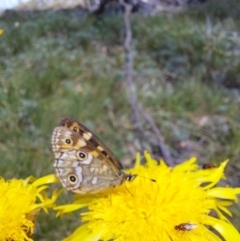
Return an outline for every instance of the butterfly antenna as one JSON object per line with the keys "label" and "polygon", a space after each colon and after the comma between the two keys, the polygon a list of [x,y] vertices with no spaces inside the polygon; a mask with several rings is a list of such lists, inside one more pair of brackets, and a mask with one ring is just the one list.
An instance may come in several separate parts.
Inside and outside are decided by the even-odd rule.
{"label": "butterfly antenna", "polygon": [[139,174],[127,174],[126,179],[128,181],[132,181],[137,177],[139,177],[147,179],[153,182],[156,182],[156,180],[151,178],[146,177],[138,175]]}
{"label": "butterfly antenna", "polygon": [[158,182],[154,179],[142,176],[137,175],[140,176],[138,177],[144,178],[153,182]]}

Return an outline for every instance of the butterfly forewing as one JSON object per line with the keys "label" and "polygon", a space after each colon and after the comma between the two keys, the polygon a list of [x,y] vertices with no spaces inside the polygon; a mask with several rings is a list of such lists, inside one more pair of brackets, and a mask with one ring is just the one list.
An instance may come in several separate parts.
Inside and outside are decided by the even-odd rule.
{"label": "butterfly forewing", "polygon": [[98,158],[99,158],[103,161],[107,161],[110,166],[111,164],[114,169],[116,169],[117,168],[119,170],[123,169],[122,165],[118,159],[106,145],[93,133],[86,127],[80,123],[71,119],[67,118],[61,120],[60,125],[68,128],[76,132],[81,136],[84,138],[88,145],[90,147],[98,154]]}

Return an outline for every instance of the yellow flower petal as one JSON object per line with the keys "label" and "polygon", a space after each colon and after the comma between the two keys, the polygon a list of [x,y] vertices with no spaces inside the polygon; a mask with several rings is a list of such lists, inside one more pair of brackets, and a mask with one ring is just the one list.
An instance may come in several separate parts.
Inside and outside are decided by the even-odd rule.
{"label": "yellow flower petal", "polygon": [[187,161],[184,162],[179,165],[178,165],[173,169],[176,171],[180,170],[183,171],[197,170],[198,168],[197,164],[196,163],[197,160],[196,157],[193,157]]}
{"label": "yellow flower petal", "polygon": [[146,162],[149,167],[153,166],[157,166],[158,162],[156,160],[152,159],[150,153],[147,151],[145,151],[144,154],[146,161]]}
{"label": "yellow flower petal", "polygon": [[223,212],[231,217],[232,217],[232,215],[230,211],[226,208],[224,206],[218,205],[216,206]]}
{"label": "yellow flower petal", "polygon": [[45,184],[54,183],[60,182],[59,181],[59,179],[55,176],[57,175],[51,174],[46,176],[45,176],[37,179],[37,180],[33,182],[33,185],[38,186]]}
{"label": "yellow flower petal", "polygon": [[136,159],[135,168],[137,168],[141,167],[141,157],[140,153],[137,153],[136,155]]}
{"label": "yellow flower petal", "polygon": [[237,201],[237,197],[236,194],[239,193],[240,193],[240,188],[237,188],[233,189],[235,188],[221,187],[215,187],[215,188],[208,190],[208,195],[211,196],[218,198],[220,198],[232,200]]}
{"label": "yellow flower petal", "polygon": [[211,226],[218,232],[223,236],[226,241],[235,241],[240,240],[240,235],[238,231],[234,228],[234,226],[229,223],[226,222],[215,218],[213,217],[208,217],[207,224]]}
{"label": "yellow flower petal", "polygon": [[60,216],[65,213],[71,212],[82,208],[86,206],[85,204],[70,204],[68,205],[62,205],[52,208],[57,211],[58,211],[57,215],[55,216]]}
{"label": "yellow flower petal", "polygon": [[230,160],[227,160],[222,163],[221,164],[218,168],[214,168],[211,172],[207,174],[207,173],[204,174],[202,173],[206,171],[204,170],[203,170],[198,173],[199,177],[199,179],[198,177],[199,182],[204,183],[210,183],[203,188],[205,189],[209,189],[215,186],[218,182],[224,175],[224,170],[226,166],[229,161]]}
{"label": "yellow flower petal", "polygon": [[77,229],[76,230],[72,235],[62,241],[98,241],[100,238],[103,232],[104,231],[96,231],[93,233],[90,232],[90,230],[88,230],[87,225],[83,225]]}

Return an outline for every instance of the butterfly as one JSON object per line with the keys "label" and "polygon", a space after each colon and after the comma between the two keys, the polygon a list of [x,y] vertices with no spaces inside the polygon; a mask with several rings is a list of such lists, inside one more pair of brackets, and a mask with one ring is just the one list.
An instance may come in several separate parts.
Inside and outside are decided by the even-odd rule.
{"label": "butterfly", "polygon": [[80,123],[69,118],[61,119],[60,125],[53,130],[51,141],[53,151],[55,159],[54,165],[57,177],[59,178],[63,186],[64,187],[76,193],[84,194],[89,193],[97,193],[109,188],[121,185],[125,181],[133,181],[137,175],[128,174],[123,171],[123,167],[118,159],[107,147],[104,143],[86,127]]}

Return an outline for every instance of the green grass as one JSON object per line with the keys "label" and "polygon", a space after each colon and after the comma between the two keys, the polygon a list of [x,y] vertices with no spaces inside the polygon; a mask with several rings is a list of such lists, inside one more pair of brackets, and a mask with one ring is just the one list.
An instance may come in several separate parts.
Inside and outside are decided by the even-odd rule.
{"label": "green grass", "polygon": [[[50,147],[50,139],[52,130],[62,117],[73,117],[86,125],[92,130],[122,159],[129,160],[133,159],[132,144],[137,144],[134,135],[125,85],[123,79],[124,54],[122,44],[124,34],[122,17],[94,16],[82,18],[75,11],[55,12],[48,12],[24,14],[18,13],[7,13],[0,18],[0,27],[4,29],[4,34],[0,38],[0,130],[1,175],[5,178],[24,178],[30,175],[39,177],[53,172],[53,157]],[[180,14],[148,17],[134,15],[132,20],[135,58],[135,70],[134,74],[139,100],[154,119],[161,131],[174,156],[181,159],[196,155],[201,163],[208,162],[218,163],[227,158],[232,158],[228,168],[229,180],[235,185],[239,185],[240,127],[240,92],[240,40],[239,33],[240,19],[239,15],[240,3],[232,0],[226,5],[225,1],[211,2],[198,9],[191,9]],[[67,217],[63,220],[55,220],[52,213],[50,227],[45,220],[47,216],[40,214],[40,228],[37,233],[36,240],[60,240],[76,227],[76,218]],[[206,28],[206,16],[210,18],[211,28]],[[14,22],[19,22],[19,28],[14,27]],[[66,196],[66,202],[69,202],[70,192]],[[63,222],[67,222],[70,226],[64,227]],[[235,220],[238,228],[240,223]]]}

